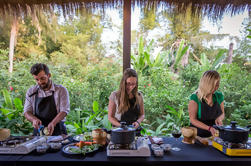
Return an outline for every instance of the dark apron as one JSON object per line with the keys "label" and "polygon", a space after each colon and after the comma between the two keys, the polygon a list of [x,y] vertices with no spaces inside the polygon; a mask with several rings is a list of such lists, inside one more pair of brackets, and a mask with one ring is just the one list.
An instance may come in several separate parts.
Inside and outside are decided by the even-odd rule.
{"label": "dark apron", "polygon": [[[211,126],[215,125],[215,121],[222,113],[222,111],[220,105],[216,100],[211,108],[204,100],[202,100],[201,107],[201,119],[197,119],[201,122],[209,126]],[[209,137],[211,136],[211,132],[207,131],[209,130],[204,130],[195,126],[191,124],[189,125],[196,128],[197,128],[197,135],[201,137]]]}
{"label": "dark apron", "polygon": [[[35,116],[42,121],[42,126],[43,124],[46,128],[50,122],[57,116],[57,111],[55,102],[54,97],[54,93],[53,91],[51,96],[44,97],[42,98],[38,97],[38,95],[35,96]],[[52,135],[55,136],[63,134],[67,134],[67,132],[63,122],[61,120],[54,128],[54,130]],[[37,136],[39,134],[38,130],[34,128],[33,135]]]}
{"label": "dark apron", "polygon": [[[127,125],[131,126],[133,122],[136,122],[137,121],[140,114],[140,106],[138,104],[135,106],[134,107],[136,100],[135,96],[133,99],[129,99],[130,106],[128,110],[129,111],[127,111],[123,114],[121,116],[121,122],[126,122],[126,126]],[[136,135],[139,136],[140,134],[140,132],[142,129],[140,125],[136,130]]]}

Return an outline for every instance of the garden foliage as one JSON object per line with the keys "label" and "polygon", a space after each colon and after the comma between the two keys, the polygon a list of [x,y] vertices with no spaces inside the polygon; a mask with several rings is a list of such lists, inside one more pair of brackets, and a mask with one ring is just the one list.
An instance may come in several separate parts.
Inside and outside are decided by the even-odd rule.
{"label": "garden foliage", "polygon": [[[47,15],[41,15],[40,22],[43,22],[41,43],[39,44],[36,36],[38,31],[32,23],[31,18],[26,18],[21,22],[20,20],[18,39],[15,49],[14,68],[12,73],[8,72],[9,65],[8,52],[8,37],[7,32],[2,30],[10,27],[10,23],[0,24],[0,67],[0,127],[10,128],[12,135],[25,135],[33,133],[31,123],[26,120],[23,115],[23,104],[26,92],[29,87],[35,84],[33,77],[29,72],[31,66],[35,63],[46,63],[50,69],[54,83],[61,84],[67,88],[69,93],[71,110],[67,117],[66,124],[69,133],[78,134],[90,131],[96,128],[111,128],[107,115],[107,109],[109,98],[111,92],[118,89],[122,74],[121,55],[113,55],[106,57],[104,46],[100,39],[104,28],[101,24],[101,16],[97,14],[85,13],[72,18],[68,18],[61,24],[54,20],[55,15],[48,17],[41,17]],[[226,116],[223,124],[228,124],[233,120],[237,121],[241,126],[251,125],[251,80],[250,55],[246,55],[246,51],[250,48],[250,29],[249,33],[235,52],[232,64],[225,64],[224,61],[227,55],[227,51],[223,49],[201,49],[202,45],[198,48],[191,38],[193,35],[182,37],[176,46],[172,47],[175,44],[167,42],[163,43],[166,47],[155,55],[154,48],[158,44],[156,40],[152,40],[148,43],[140,36],[136,51],[132,51],[132,66],[137,72],[139,76],[139,91],[143,92],[144,99],[145,119],[142,123],[143,130],[142,133],[148,135],[170,135],[173,125],[185,126],[189,125],[188,109],[189,96],[198,88],[199,79],[206,70],[217,70],[221,76],[221,81],[219,90],[223,92]],[[189,55],[189,60],[187,64],[181,65],[184,55]],[[170,39],[163,38],[162,40],[175,42],[179,36],[176,36]],[[196,24],[197,29],[193,34],[199,32],[200,23]],[[173,27],[173,35],[175,35],[175,27]],[[152,28],[158,25],[152,24]]]}

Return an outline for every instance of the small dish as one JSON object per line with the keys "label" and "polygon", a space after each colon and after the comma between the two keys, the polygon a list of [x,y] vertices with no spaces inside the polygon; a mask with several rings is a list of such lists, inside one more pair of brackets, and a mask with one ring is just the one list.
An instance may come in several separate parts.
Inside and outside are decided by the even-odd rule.
{"label": "small dish", "polygon": [[159,145],[155,144],[151,144],[151,148],[152,150],[159,149],[161,147]]}
{"label": "small dish", "polygon": [[49,144],[50,148],[53,150],[60,150],[62,146],[63,145],[59,142],[56,143],[52,142],[50,143]]}
{"label": "small dish", "polygon": [[155,156],[159,157],[163,157],[164,153],[164,150],[163,149],[159,147],[159,148],[154,149],[153,151]]}
{"label": "small dish", "polygon": [[38,153],[42,153],[40,154],[46,153],[46,152],[48,149],[48,145],[44,144],[42,145],[40,145],[36,147],[37,154]]}
{"label": "small dish", "polygon": [[161,144],[160,147],[165,151],[163,152],[167,152],[171,150],[171,145],[169,144]]}

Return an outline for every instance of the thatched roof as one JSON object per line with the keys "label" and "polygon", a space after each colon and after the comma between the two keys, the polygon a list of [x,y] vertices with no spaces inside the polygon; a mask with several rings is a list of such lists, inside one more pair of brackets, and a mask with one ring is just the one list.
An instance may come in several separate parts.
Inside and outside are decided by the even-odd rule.
{"label": "thatched roof", "polygon": [[[69,14],[81,8],[91,9],[100,9],[102,10],[108,8],[115,8],[123,5],[123,0],[0,0],[0,12],[7,14],[14,15],[20,15],[29,13],[29,11],[37,9],[37,8],[45,10],[57,9],[62,10],[65,14]],[[138,5],[142,7],[151,7],[155,6],[164,8],[172,6],[174,5],[179,8],[177,9],[181,12],[186,10],[187,6],[192,5],[192,10],[195,14],[197,10],[198,11],[203,11],[203,14],[213,17],[220,17],[225,12],[229,12],[232,14],[236,14],[245,10],[251,10],[251,0],[132,0],[132,6]]]}

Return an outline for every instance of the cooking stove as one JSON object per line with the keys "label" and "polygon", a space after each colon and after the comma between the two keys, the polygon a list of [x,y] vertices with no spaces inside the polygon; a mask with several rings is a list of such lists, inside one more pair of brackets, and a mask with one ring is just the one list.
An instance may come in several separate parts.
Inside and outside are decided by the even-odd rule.
{"label": "cooking stove", "polygon": [[37,146],[42,144],[46,142],[46,137],[42,137],[20,136],[11,136],[11,137],[4,141],[0,141],[0,154],[27,154],[34,150]]}
{"label": "cooking stove", "polygon": [[147,157],[151,156],[150,147],[149,149],[148,142],[148,138],[146,137],[138,137],[133,143],[129,144],[114,144],[111,142],[108,144],[107,149],[107,156],[120,157]]}
{"label": "cooking stove", "polygon": [[212,146],[225,154],[229,156],[251,156],[251,140],[250,138],[246,144],[238,143],[234,143],[223,141],[221,138],[217,137],[216,136],[212,142]]}

